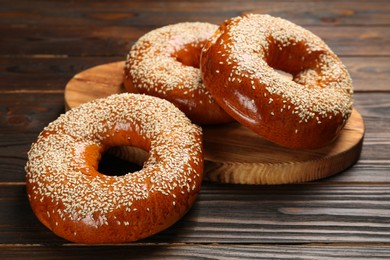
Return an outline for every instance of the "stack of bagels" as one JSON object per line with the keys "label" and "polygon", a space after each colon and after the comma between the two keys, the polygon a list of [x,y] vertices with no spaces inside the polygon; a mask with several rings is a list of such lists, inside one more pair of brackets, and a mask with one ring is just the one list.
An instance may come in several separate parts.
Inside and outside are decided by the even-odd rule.
{"label": "stack of bagels", "polygon": [[[352,83],[348,72],[340,60],[321,39],[307,30],[286,20],[267,15],[249,14],[229,19],[219,26],[206,23],[181,23],[160,28],[146,34],[135,43],[127,56],[124,83],[128,91],[148,94],[169,100],[184,112],[196,124],[216,124],[228,122],[233,119],[270,141],[283,146],[293,148],[318,148],[329,144],[337,137],[352,112]],[[283,71],[292,75],[292,80],[281,75],[278,71]]]}
{"label": "stack of bagels", "polygon": [[[140,38],[132,47],[127,56],[124,71],[124,85],[128,93],[117,94],[84,104],[67,112],[51,123],[42,131],[30,149],[26,166],[27,193],[32,209],[42,223],[56,234],[70,241],[81,243],[121,243],[134,241],[150,236],[167,228],[181,218],[192,206],[200,189],[203,175],[203,159],[202,130],[198,125],[222,124],[237,121],[267,140],[285,147],[301,149],[324,147],[335,140],[352,112],[352,88],[351,79],[345,67],[340,60],[321,39],[303,28],[283,19],[260,14],[250,14],[229,19],[219,26],[207,23],[191,22],[170,25],[151,31]],[[147,151],[149,155],[140,171],[120,176],[107,176],[98,171],[99,159],[112,146],[135,146]],[[279,71],[285,72],[291,78],[286,78]]]}

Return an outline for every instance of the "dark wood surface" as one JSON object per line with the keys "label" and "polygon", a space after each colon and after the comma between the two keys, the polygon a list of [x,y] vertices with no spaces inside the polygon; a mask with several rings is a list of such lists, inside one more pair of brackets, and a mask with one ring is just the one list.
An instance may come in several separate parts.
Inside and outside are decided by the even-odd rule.
{"label": "dark wood surface", "polygon": [[[238,1],[225,0],[185,1],[60,1],[0,0],[0,133],[0,259],[64,258],[81,259],[116,258],[165,259],[206,258],[231,259],[310,258],[314,259],[345,258],[386,259],[390,256],[390,2],[386,0],[354,1]],[[191,211],[175,225],[156,235],[134,243],[122,245],[89,246],[73,244],[57,237],[39,222],[31,210],[25,192],[25,173],[26,153],[42,128],[64,112],[64,86],[74,74],[96,65],[123,60],[128,50],[137,38],[150,30],[167,24],[186,21],[205,21],[218,24],[229,18],[247,12],[267,13],[288,19],[312,31],[324,39],[345,63],[353,79],[355,91],[355,106],[364,118],[367,129],[359,162],[349,169],[330,178],[314,182],[291,185],[259,186],[230,185],[204,182],[199,197]],[[107,156],[102,164],[102,169],[118,159]],[[127,167],[126,163],[119,161],[119,172]]]}

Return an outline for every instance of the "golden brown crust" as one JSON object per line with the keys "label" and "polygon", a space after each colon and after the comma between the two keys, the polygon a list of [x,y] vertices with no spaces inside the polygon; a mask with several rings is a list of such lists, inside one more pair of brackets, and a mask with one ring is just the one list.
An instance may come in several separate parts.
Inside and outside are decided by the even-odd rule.
{"label": "golden brown crust", "polygon": [[[352,108],[352,92],[351,79],[346,69],[338,58],[321,39],[304,29],[285,20],[265,15],[248,15],[227,20],[219,28],[206,44],[201,55],[201,65],[203,81],[218,104],[235,119],[255,132],[267,139],[280,145],[295,148],[315,148],[327,145],[335,139],[351,114]],[[287,80],[280,76],[274,69],[282,70],[293,75],[293,80]]]}
{"label": "golden brown crust", "polygon": [[[154,234],[170,226],[186,213],[192,205],[199,191],[203,173],[203,159],[201,130],[187,119],[184,114],[167,101],[154,97],[136,94],[120,94],[85,104],[69,111],[47,126],[32,146],[28,154],[29,159],[26,166],[27,177],[26,181],[29,200],[33,210],[41,222],[59,236],[71,241],[82,243],[118,243],[135,241]],[[142,170],[122,176],[108,176],[98,172],[98,163],[102,154],[111,146],[138,146],[149,152],[149,157],[145,162]]]}
{"label": "golden brown crust", "polygon": [[170,25],[151,31],[143,36],[134,44],[127,57],[124,73],[124,85],[127,91],[133,93],[141,93],[155,96],[166,99],[171,102],[187,115],[194,123],[202,125],[224,123],[234,120],[223,110],[215,102],[203,84],[199,67],[199,62],[201,50],[205,42],[214,32],[218,26],[209,23],[191,22]]}

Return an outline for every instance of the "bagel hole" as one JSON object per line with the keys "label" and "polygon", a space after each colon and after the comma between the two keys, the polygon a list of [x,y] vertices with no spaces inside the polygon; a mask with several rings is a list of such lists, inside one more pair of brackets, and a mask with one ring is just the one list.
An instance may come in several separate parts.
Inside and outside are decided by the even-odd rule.
{"label": "bagel hole", "polygon": [[265,56],[265,60],[269,66],[277,72],[284,78],[290,80],[295,81],[295,77],[301,72],[310,68],[315,68],[318,61],[318,57],[323,52],[318,51],[307,52],[308,47],[303,41],[295,42],[287,42],[287,43],[276,40],[272,38],[268,38],[269,44],[268,51]]}
{"label": "bagel hole", "polygon": [[98,166],[98,171],[102,174],[110,176],[123,176],[129,173],[133,173],[138,171],[142,169],[144,163],[147,159],[149,154],[144,150],[136,147],[128,146],[116,146],[109,149],[102,156]]}
{"label": "bagel hole", "polygon": [[174,53],[173,55],[176,59],[179,62],[186,66],[190,66],[199,69],[200,67],[200,57],[203,44],[196,44],[196,45],[192,43],[193,44],[188,44],[184,46],[179,50]]}

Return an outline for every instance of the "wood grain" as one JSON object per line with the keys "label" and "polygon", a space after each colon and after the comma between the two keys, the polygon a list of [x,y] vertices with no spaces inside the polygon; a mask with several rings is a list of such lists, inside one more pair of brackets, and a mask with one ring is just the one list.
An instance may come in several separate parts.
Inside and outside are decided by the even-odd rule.
{"label": "wood grain", "polygon": [[[390,208],[390,184],[329,184],[273,185],[269,186],[255,185],[228,185],[204,182],[198,198],[192,209],[180,220],[173,226],[158,234],[133,244],[137,245],[148,244],[209,244],[213,243],[226,244],[267,244],[340,243],[390,243],[390,222],[389,218]],[[53,245],[72,244],[55,235],[38,221],[31,209],[26,196],[24,185],[10,185],[0,187],[0,208],[8,210],[0,212],[0,244],[38,244]]]}
{"label": "wood grain", "polygon": [[[338,1],[304,0],[293,1],[283,0],[193,0],[133,0],[104,1],[24,0],[14,1],[0,0],[0,32],[3,37],[0,45],[0,259],[106,259],[111,258],[136,259],[274,259],[390,259],[390,222],[389,218],[390,186],[390,77],[390,5],[388,0],[342,0]],[[139,242],[117,246],[88,246],[71,244],[57,237],[38,221],[31,210],[26,197],[24,168],[29,147],[43,127],[64,112],[64,86],[78,72],[100,64],[123,60],[129,48],[137,38],[152,29],[168,24],[186,21],[205,21],[218,24],[225,19],[246,12],[258,12],[283,17],[313,31],[325,40],[344,62],[352,76],[355,90],[355,108],[363,115],[366,129],[362,152],[359,161],[341,174],[317,181],[291,185],[232,185],[204,182],[197,202],[190,212],[174,226],[161,233]],[[104,155],[101,166],[127,172],[130,163]]]}
{"label": "wood grain", "polygon": [[[0,83],[0,93],[23,92],[63,92],[66,84],[74,75],[91,67],[112,62],[123,60],[123,56],[113,57],[69,57],[65,58],[52,56],[54,57],[9,57],[0,59],[1,80]],[[390,72],[390,63],[389,58],[383,57],[357,57],[343,56],[341,58],[349,71],[353,80],[354,92],[363,92],[385,91],[390,87],[387,79]]]}
{"label": "wood grain", "polygon": [[[7,56],[11,53],[15,56],[57,56],[61,57],[84,56],[101,56],[105,57],[114,56],[121,56],[124,60],[128,51],[136,40],[143,35],[151,30],[157,28],[154,26],[119,26],[115,25],[105,26],[80,26],[74,25],[70,26],[60,25],[56,26],[56,30],[53,30],[51,26],[43,27],[11,27],[0,25],[0,29],[7,37],[3,38],[0,44],[0,55]],[[385,26],[356,27],[356,26],[329,27],[313,26],[305,26],[305,28],[322,38],[337,55],[342,56],[349,56],[353,55],[358,56],[365,55],[367,56],[390,55],[390,30]]]}
{"label": "wood grain", "polygon": [[83,2],[77,5],[68,2],[58,1],[34,1],[40,7],[32,12],[28,0],[19,1],[8,8],[7,12],[2,12],[1,17],[5,24],[19,24],[21,20],[27,25],[52,25],[75,24],[86,26],[95,25],[105,26],[110,25],[148,25],[159,26],[180,21],[209,21],[219,23],[225,19],[249,12],[266,13],[284,18],[303,25],[320,25],[324,26],[341,25],[390,25],[389,12],[390,8],[385,0],[363,1],[350,0],[334,1],[318,1],[314,4],[306,1],[226,1],[222,0],[214,1],[165,1],[163,6],[160,1],[149,0],[147,6],[141,1],[118,1],[114,4],[107,4]]}
{"label": "wood grain", "polygon": [[[203,127],[205,156],[205,179],[218,182],[248,184],[284,184],[315,180],[330,176],[340,172],[354,164],[358,159],[360,155],[364,133],[364,123],[360,114],[355,109],[350,119],[337,140],[330,145],[321,149],[311,150],[291,150],[270,143],[239,124],[228,124],[221,126]],[[123,73],[124,61],[99,65],[76,74],[65,87],[65,99],[66,109],[70,109],[92,100],[123,92]],[[118,155],[128,160],[139,163],[144,161],[147,157],[146,153],[140,153],[138,149],[123,146]]]}
{"label": "wood grain", "polygon": [[385,245],[360,246],[330,245],[267,245],[263,244],[255,245],[198,245],[154,245],[108,246],[102,246],[98,247],[90,246],[44,246],[35,244],[23,246],[17,245],[11,245],[1,248],[0,257],[4,259],[51,259],[53,255],[61,256],[65,256],[71,259],[96,259],[97,255],[101,259],[111,258],[114,252],[122,258],[131,259],[208,259],[212,256],[212,259],[274,259],[276,256],[280,259],[301,259],[304,254],[304,259],[315,259],[319,260],[334,259],[367,259],[363,256],[368,255],[372,259],[387,259],[390,254],[390,247]]}
{"label": "wood grain", "polygon": [[335,174],[341,172],[351,166],[359,159],[364,135],[364,123],[360,114],[355,109],[350,119],[338,138],[334,143],[323,148],[314,150],[297,150],[287,149],[270,143],[244,127],[237,124],[221,127],[204,127],[205,167],[205,177],[207,180],[226,183],[253,184],[277,184],[296,183],[321,179]]}
{"label": "wood grain", "polygon": [[[63,93],[66,83],[77,73],[90,67],[109,62],[115,62],[115,57],[68,57],[70,58],[51,56],[38,56],[34,57],[5,57],[0,60],[1,81],[0,82],[0,93],[20,93],[24,92],[37,93],[41,93],[45,92],[50,93]],[[116,59],[117,60],[123,60],[122,57]]]}
{"label": "wood grain", "polygon": [[[19,93],[9,93],[0,95],[0,130],[3,134],[0,135],[0,172],[5,173],[0,175],[0,181],[9,182],[24,182],[25,176],[24,168],[27,157],[26,154],[30,147],[31,143],[35,141],[40,131],[48,124],[64,112],[64,100],[63,93],[51,93],[39,92],[37,93],[25,92]],[[386,93],[357,93],[355,96],[355,105],[364,117],[366,132],[364,140],[364,146],[359,161],[351,168],[344,172],[324,181],[329,181],[339,183],[362,182],[379,183],[390,183],[390,174],[388,174],[388,168],[390,165],[390,133],[390,116],[388,112],[390,108],[390,103],[388,102],[390,95]],[[122,161],[120,166],[126,169],[127,162]]]}
{"label": "wood grain", "polygon": [[123,74],[124,62],[120,61],[120,62],[111,63],[107,66],[101,65],[88,69],[77,74],[70,80],[66,86],[64,95],[65,99],[65,108],[70,109],[78,106],[82,104],[98,98],[103,98],[113,94],[121,93],[125,90],[122,84],[123,80]]}

